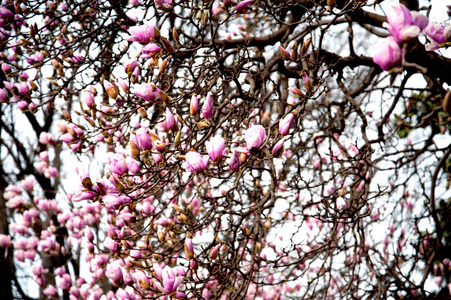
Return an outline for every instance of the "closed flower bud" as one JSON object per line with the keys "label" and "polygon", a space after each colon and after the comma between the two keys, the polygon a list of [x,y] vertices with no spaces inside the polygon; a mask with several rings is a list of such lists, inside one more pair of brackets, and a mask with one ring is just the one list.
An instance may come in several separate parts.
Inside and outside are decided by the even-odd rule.
{"label": "closed flower bud", "polygon": [[246,131],[245,135],[246,145],[246,149],[249,151],[253,150],[254,151],[258,151],[263,144],[266,138],[266,133],[264,128],[260,125],[255,125],[257,126],[253,126]]}
{"label": "closed flower bud", "polygon": [[187,239],[186,237],[184,246],[186,257],[190,260],[194,258],[194,252],[193,245],[192,241],[191,234],[187,235]]}
{"label": "closed flower bud", "polygon": [[279,121],[279,132],[282,136],[286,136],[288,134],[291,127],[295,119],[295,118],[294,114],[290,113],[289,114]]}
{"label": "closed flower bud", "polygon": [[211,93],[209,92],[207,95],[206,101],[203,106],[202,109],[202,113],[204,118],[208,120],[209,119],[212,117],[213,113],[213,102]]}
{"label": "closed flower bud", "polygon": [[191,99],[190,106],[190,114],[192,115],[196,115],[198,112],[198,100],[197,95],[194,94]]}
{"label": "closed flower bud", "polygon": [[209,255],[212,260],[217,258],[217,257],[219,254],[219,250],[221,245],[219,244],[217,245],[213,248],[211,250]]}
{"label": "closed flower bud", "polygon": [[103,85],[104,83],[104,87],[109,97],[113,99],[116,99],[118,95],[118,88],[113,84],[106,80],[104,80]]}
{"label": "closed flower bud", "polygon": [[291,58],[290,54],[287,50],[280,46],[279,47],[279,52],[284,60],[290,60]]}
{"label": "closed flower bud", "polygon": [[236,150],[237,149],[234,149],[232,155],[232,156],[229,163],[231,171],[236,172],[239,170],[240,166],[240,159],[238,154]]}
{"label": "closed flower bud", "polygon": [[280,157],[283,152],[284,148],[284,139],[282,139],[273,147],[272,151],[272,155],[275,157]]}
{"label": "closed flower bud", "polygon": [[138,147],[134,141],[132,140],[130,140],[130,146],[131,154],[133,158],[138,158],[140,154],[140,151]]}

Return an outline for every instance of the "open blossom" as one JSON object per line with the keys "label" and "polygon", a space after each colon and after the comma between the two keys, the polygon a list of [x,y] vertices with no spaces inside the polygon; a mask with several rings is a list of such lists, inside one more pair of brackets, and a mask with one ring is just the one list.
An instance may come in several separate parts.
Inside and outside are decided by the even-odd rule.
{"label": "open blossom", "polygon": [[391,5],[387,12],[387,22],[389,23],[384,23],[384,27],[392,34],[396,41],[400,43],[409,39],[417,37],[421,33],[420,27],[414,24],[414,20],[410,11],[407,7],[402,4],[397,3]]}
{"label": "open blossom", "polygon": [[141,57],[144,58],[149,58],[153,57],[161,51],[161,47],[160,47],[156,44],[151,43],[146,45],[141,48]]}
{"label": "open blossom", "polygon": [[131,76],[137,67],[139,68],[138,62],[136,60],[132,60],[132,61],[127,62],[124,68],[125,74],[126,72],[128,76]]}
{"label": "open blossom", "polygon": [[116,154],[116,155],[109,158],[109,170],[113,173],[118,174],[116,175],[120,176],[128,172],[128,170],[126,162],[124,156],[121,154]]}
{"label": "open blossom", "polygon": [[215,137],[210,140],[211,141],[206,141],[206,146],[207,152],[211,159],[216,162],[219,162],[222,157],[224,151],[225,141],[222,137]]}
{"label": "open blossom", "polygon": [[155,3],[158,9],[170,10],[172,8],[173,4],[172,0],[154,0]]}
{"label": "open blossom", "polygon": [[197,152],[191,151],[186,154],[186,156],[187,170],[191,172],[200,172],[204,170],[205,170],[208,165],[209,158],[208,154],[203,156]]}
{"label": "open blossom", "polygon": [[144,83],[139,85],[140,84],[135,85],[135,92],[136,96],[137,96],[144,99],[144,100],[149,101],[160,98],[160,89],[151,84]]}
{"label": "open blossom", "polygon": [[160,37],[160,32],[158,28],[152,25],[148,24],[145,24],[141,26],[134,26],[129,29],[131,36],[127,38],[128,41],[144,43],[154,42],[158,40]]}
{"label": "open blossom", "polygon": [[402,51],[400,47],[396,41],[393,37],[385,38],[377,48],[377,52],[374,54],[373,61],[380,66],[383,70],[388,71],[393,67],[401,63],[402,55]]}
{"label": "open blossom", "polygon": [[[170,294],[175,293],[184,278],[178,274],[172,267],[166,266],[162,269],[160,265],[154,262],[154,270],[158,277],[162,281],[156,283],[157,288],[163,293]],[[173,295],[176,297],[183,297],[183,292],[178,295]]]}
{"label": "open blossom", "polygon": [[133,141],[140,151],[150,150],[152,147],[152,142],[148,131],[145,127],[141,127],[135,132],[136,133],[131,135],[131,140]]}
{"label": "open blossom", "polygon": [[266,133],[264,127],[260,125],[255,125],[248,129],[245,134],[246,148],[249,152],[251,149],[255,149],[259,150],[260,148],[263,144],[266,138]]}

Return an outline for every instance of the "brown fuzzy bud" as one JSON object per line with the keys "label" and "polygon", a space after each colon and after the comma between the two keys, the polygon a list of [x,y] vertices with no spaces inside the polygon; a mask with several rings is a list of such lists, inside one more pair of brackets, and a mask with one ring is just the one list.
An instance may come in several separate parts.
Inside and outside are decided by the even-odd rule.
{"label": "brown fuzzy bud", "polygon": [[139,109],[138,107],[138,110],[142,118],[144,118],[144,119],[148,117],[147,112],[144,108],[140,107]]}
{"label": "brown fuzzy bud", "polygon": [[131,156],[136,159],[137,158],[140,156],[140,151],[136,144],[133,140],[130,140],[130,146]]}
{"label": "brown fuzzy bud", "polygon": [[204,122],[198,122],[197,125],[199,128],[209,128],[210,126],[208,123]]}
{"label": "brown fuzzy bud", "polygon": [[303,44],[301,48],[301,53],[304,54],[306,53],[311,43],[311,38],[308,38]]}
{"label": "brown fuzzy bud", "polygon": [[173,27],[172,32],[174,40],[178,43],[180,43],[180,39],[176,29],[174,28]]}
{"label": "brown fuzzy bud", "polygon": [[166,59],[165,59],[161,61],[159,65],[159,73],[162,74],[164,73],[168,64],[168,60]]}
{"label": "brown fuzzy bud", "polygon": [[451,115],[451,91],[448,90],[444,98],[443,105],[443,110],[449,114]]}
{"label": "brown fuzzy bud", "polygon": [[202,10],[199,10],[196,15],[196,19],[199,23],[201,21],[203,12]]}

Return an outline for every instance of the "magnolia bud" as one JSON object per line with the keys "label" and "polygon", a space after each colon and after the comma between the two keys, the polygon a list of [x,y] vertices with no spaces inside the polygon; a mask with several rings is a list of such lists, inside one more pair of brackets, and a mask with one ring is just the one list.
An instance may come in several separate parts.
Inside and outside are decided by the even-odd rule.
{"label": "magnolia bud", "polygon": [[176,29],[174,28],[173,27],[172,32],[174,40],[178,43],[180,43],[180,39]]}
{"label": "magnolia bud", "polygon": [[174,144],[176,145],[180,144],[181,134],[181,133],[182,132],[178,131],[174,140]]}
{"label": "magnolia bud", "polygon": [[451,115],[451,99],[450,101],[451,95],[451,91],[449,90],[448,90],[444,98],[443,105],[443,110],[449,114]]}
{"label": "magnolia bud", "polygon": [[301,53],[303,54],[307,52],[308,48],[309,47],[311,42],[311,38],[310,38],[306,40],[303,44],[301,48]]}
{"label": "magnolia bud", "polygon": [[201,10],[199,10],[196,15],[196,20],[200,22],[202,18],[202,15],[203,11]]}
{"label": "magnolia bud", "polygon": [[157,235],[159,240],[162,242],[165,242],[166,238],[165,240],[165,236],[163,232],[159,231]]}
{"label": "magnolia bud", "polygon": [[142,118],[146,119],[148,117],[147,112],[144,108],[140,107],[139,109],[138,107],[138,110]]}
{"label": "magnolia bud", "polygon": [[168,64],[168,60],[166,59],[164,59],[164,60],[160,62],[159,67],[159,73],[162,74],[164,73]]}
{"label": "magnolia bud", "polygon": [[68,111],[64,109],[62,109],[62,113],[64,118],[68,121],[72,120],[71,119],[71,117]]}
{"label": "magnolia bud", "polygon": [[199,128],[209,128],[210,126],[208,123],[204,122],[198,122],[197,125]]}
{"label": "magnolia bud", "polygon": [[213,248],[211,250],[209,255],[212,260],[217,258],[217,257],[219,254],[219,249],[221,245],[219,244],[217,245]]}
{"label": "magnolia bud", "polygon": [[130,140],[130,146],[131,154],[133,158],[138,158],[140,154],[140,151],[136,144],[133,140]]}

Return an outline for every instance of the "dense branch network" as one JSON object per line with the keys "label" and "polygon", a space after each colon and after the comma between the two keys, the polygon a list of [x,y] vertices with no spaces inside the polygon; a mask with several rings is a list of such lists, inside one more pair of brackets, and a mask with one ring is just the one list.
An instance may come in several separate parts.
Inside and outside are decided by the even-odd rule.
{"label": "dense branch network", "polygon": [[[0,7],[2,64],[0,89],[1,111],[1,208],[0,245],[1,263],[10,269],[2,295],[30,298],[99,299],[103,294],[120,299],[412,299],[438,296],[449,297],[449,219],[450,145],[449,132],[451,105],[446,87],[450,82],[449,59],[437,50],[448,46],[450,28],[431,22],[417,6],[378,4],[368,1],[286,1],[246,0],[236,3],[229,1],[30,1],[7,3]],[[97,174],[86,165],[78,167],[79,190],[65,191],[63,174],[71,172],[63,154],[76,159],[101,160],[104,164]],[[32,280],[37,283],[39,293],[20,288]],[[32,264],[32,272],[22,269]],[[29,280],[17,279],[25,274]]]}

